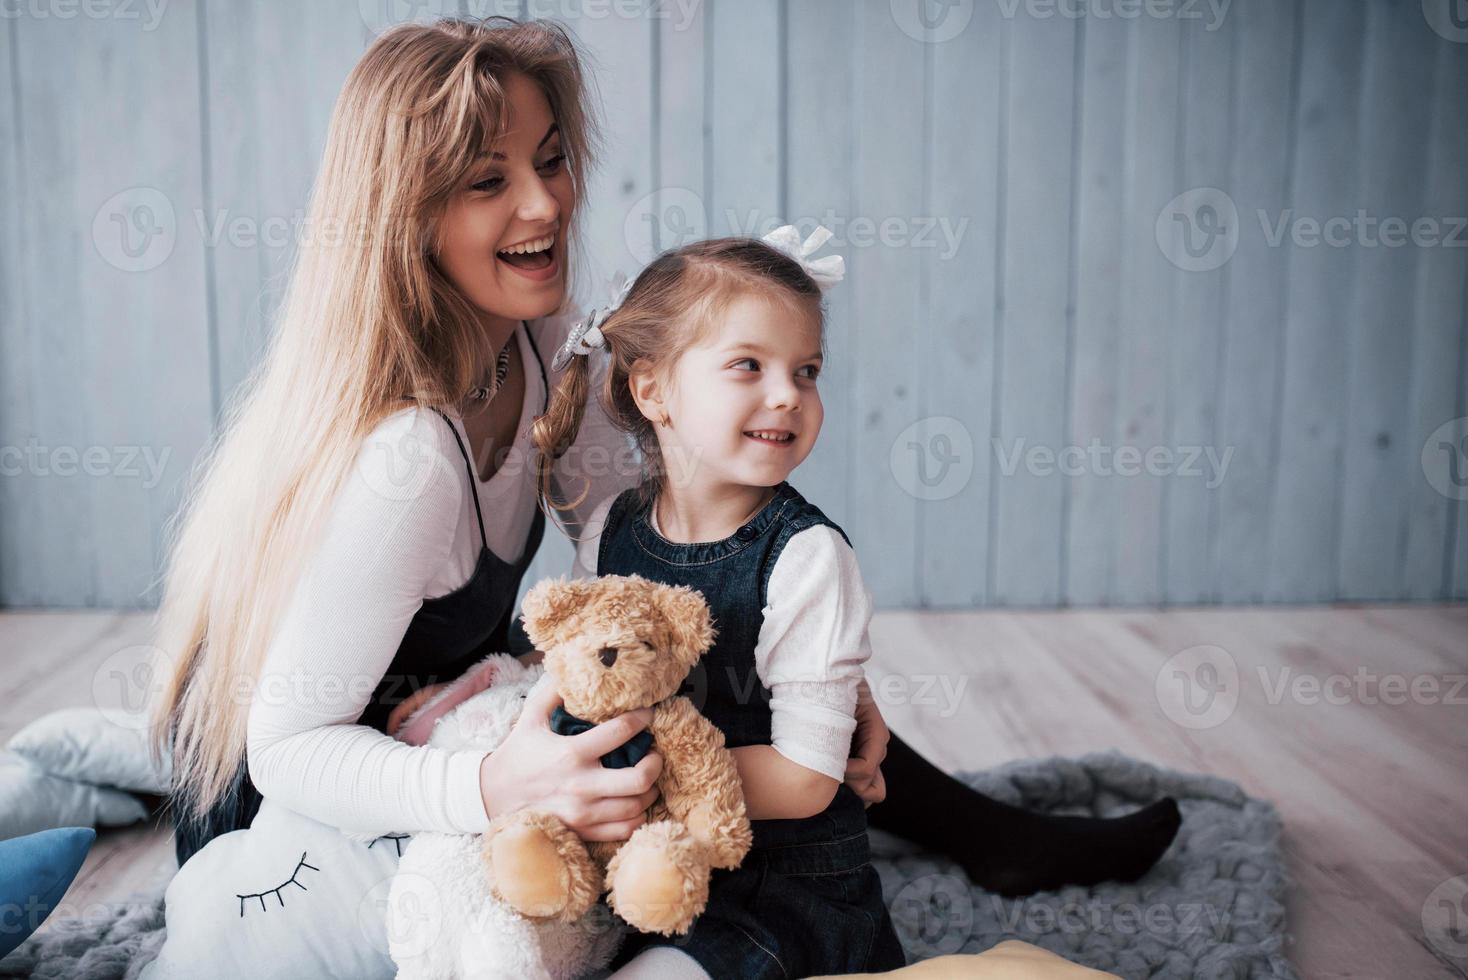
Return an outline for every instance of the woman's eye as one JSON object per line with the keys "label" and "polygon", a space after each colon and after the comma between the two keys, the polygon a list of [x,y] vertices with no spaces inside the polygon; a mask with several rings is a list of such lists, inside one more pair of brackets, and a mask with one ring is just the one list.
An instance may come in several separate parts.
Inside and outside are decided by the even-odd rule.
{"label": "woman's eye", "polygon": [[545,172],[553,173],[559,170],[565,160],[564,154],[557,154],[541,164],[539,169]]}
{"label": "woman's eye", "polygon": [[499,176],[492,176],[471,185],[471,189],[483,192],[492,192],[498,189],[504,183],[504,179]]}

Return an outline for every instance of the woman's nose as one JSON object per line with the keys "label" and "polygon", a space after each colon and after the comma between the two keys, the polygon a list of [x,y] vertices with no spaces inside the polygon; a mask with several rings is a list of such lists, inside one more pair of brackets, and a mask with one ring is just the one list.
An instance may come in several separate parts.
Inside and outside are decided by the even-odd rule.
{"label": "woman's nose", "polygon": [[554,221],[559,217],[559,203],[544,182],[537,178],[527,183],[527,188],[518,204],[517,211],[518,217],[527,222],[543,223]]}

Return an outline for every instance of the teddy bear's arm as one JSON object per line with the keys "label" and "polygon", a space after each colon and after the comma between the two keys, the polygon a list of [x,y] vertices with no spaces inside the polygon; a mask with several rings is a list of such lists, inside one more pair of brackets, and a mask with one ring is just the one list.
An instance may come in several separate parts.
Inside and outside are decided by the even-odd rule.
{"label": "teddy bear's arm", "polygon": [[655,706],[651,732],[664,761],[659,783],[664,803],[674,818],[684,823],[693,834],[712,848],[711,866],[731,869],[739,866],[750,846],[752,837],[744,803],[741,780],[732,755],[725,746],[723,733],[704,717],[686,697],[671,697]]}

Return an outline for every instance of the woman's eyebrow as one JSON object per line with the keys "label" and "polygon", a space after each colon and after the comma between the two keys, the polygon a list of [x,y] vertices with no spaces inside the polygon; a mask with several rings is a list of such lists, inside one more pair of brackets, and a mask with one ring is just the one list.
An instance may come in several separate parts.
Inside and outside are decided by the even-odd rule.
{"label": "woman's eyebrow", "polygon": [[[550,138],[558,132],[558,124],[553,122],[536,147],[536,151],[539,151]],[[498,152],[494,152],[489,155],[494,160],[503,161],[507,159],[504,155]]]}

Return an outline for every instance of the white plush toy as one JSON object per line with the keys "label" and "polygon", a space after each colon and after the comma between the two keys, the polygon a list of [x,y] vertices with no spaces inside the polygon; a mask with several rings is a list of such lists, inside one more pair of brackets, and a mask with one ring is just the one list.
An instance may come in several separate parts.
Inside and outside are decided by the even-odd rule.
{"label": "white plush toy", "polygon": [[[385,926],[390,955],[398,967],[398,980],[486,980],[502,978],[576,978],[605,967],[617,950],[626,929],[602,902],[576,923],[528,919],[490,895],[478,836],[423,832],[414,836],[404,850],[388,895]],[[412,715],[397,736],[404,741],[456,750],[494,750],[505,740],[517,720],[527,694],[544,672],[540,665],[524,666],[509,654],[491,654]]]}

